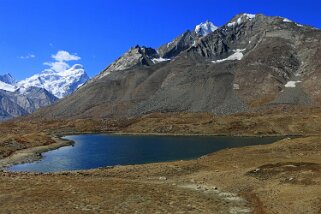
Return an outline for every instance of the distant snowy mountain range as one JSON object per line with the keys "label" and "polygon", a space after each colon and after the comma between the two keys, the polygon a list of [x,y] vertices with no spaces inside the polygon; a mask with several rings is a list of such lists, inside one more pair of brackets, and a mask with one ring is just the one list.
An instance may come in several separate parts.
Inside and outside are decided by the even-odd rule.
{"label": "distant snowy mountain range", "polygon": [[33,112],[39,108],[50,105],[56,102],[60,99],[69,95],[79,88],[89,80],[89,78],[85,71],[83,66],[79,64],[76,64],[70,68],[66,65],[66,69],[54,70],[51,68],[47,69],[24,80],[17,82],[11,74],[0,75],[0,121],[28,114]]}
{"label": "distant snowy mountain range", "polygon": [[71,94],[73,92],[89,80],[89,78],[84,69],[82,65],[76,64],[69,69],[59,72],[55,71],[51,69],[47,69],[40,73],[32,76],[24,80],[17,82],[15,80],[10,74],[0,75],[0,89],[5,91],[12,92],[17,92],[23,95],[28,89],[33,87],[45,89],[50,93],[56,97],[60,99]]}

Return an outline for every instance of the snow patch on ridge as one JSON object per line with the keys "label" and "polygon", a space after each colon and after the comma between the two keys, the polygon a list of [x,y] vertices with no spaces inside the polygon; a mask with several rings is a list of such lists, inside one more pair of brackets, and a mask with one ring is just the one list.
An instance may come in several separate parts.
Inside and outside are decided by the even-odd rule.
{"label": "snow patch on ridge", "polygon": [[152,59],[152,61],[154,64],[167,61],[170,61],[171,59],[164,58],[160,57],[161,58],[156,58]]}
{"label": "snow patch on ridge", "polygon": [[303,82],[301,81],[288,81],[285,85],[286,88],[295,88],[297,83]]}
{"label": "snow patch on ridge", "polygon": [[13,85],[5,83],[5,82],[0,81],[0,90],[9,91],[9,92],[13,92],[17,90],[17,87]]}
{"label": "snow patch on ridge", "polygon": [[289,23],[294,22],[286,18],[285,19],[284,17],[283,22],[288,22]]}
{"label": "snow patch on ridge", "polygon": [[304,25],[297,23],[287,18],[279,17],[283,19],[283,22],[288,23],[293,23],[297,25],[299,27],[304,27]]}
{"label": "snow patch on ridge", "polygon": [[243,14],[237,19],[238,20],[227,24],[228,27],[233,27],[237,25],[241,25],[239,24],[243,23],[244,20],[251,20],[255,19],[256,15],[252,14],[245,13]]}
{"label": "snow patch on ridge", "polygon": [[243,16],[245,16],[249,19],[253,19],[257,16],[254,14],[252,14],[244,13]]}
{"label": "snow patch on ridge", "polygon": [[233,51],[235,52],[235,53],[224,59],[213,61],[211,62],[215,64],[217,63],[220,63],[226,61],[228,61],[241,60],[243,57],[244,56],[242,52],[246,50],[247,49],[238,49]]}

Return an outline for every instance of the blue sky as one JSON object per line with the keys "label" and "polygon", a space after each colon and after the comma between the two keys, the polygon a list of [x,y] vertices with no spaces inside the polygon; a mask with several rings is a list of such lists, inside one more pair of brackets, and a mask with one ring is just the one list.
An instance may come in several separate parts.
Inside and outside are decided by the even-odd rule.
{"label": "blue sky", "polygon": [[119,0],[115,1],[109,0],[0,0],[0,74],[9,72],[19,80],[28,77],[45,69],[44,63],[53,61],[51,56],[61,50],[65,50],[80,57],[80,61],[70,61],[69,64],[78,63],[83,64],[87,72],[91,77],[95,75],[130,48],[137,44],[156,47],[171,40],[181,33],[208,19],[218,26],[225,24],[236,14],[245,12],[250,13],[260,13],[286,17],[297,22],[321,28],[321,0],[315,0],[214,0],[205,0],[201,1],[187,0]]}

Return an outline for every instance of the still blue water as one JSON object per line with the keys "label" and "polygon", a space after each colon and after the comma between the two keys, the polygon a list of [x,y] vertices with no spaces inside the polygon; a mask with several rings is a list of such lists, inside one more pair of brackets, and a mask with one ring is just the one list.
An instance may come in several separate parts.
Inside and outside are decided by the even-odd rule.
{"label": "still blue water", "polygon": [[45,172],[54,172],[70,170],[79,170],[118,165],[141,164],[155,162],[159,162],[190,159],[199,157],[222,149],[229,148],[272,143],[281,138],[274,137],[265,137],[261,138],[255,137],[239,137],[195,136],[130,136],[108,135],[94,134],[96,135],[79,135],[63,137],[66,139],[72,140],[76,143],[72,146],[63,147],[56,150],[50,151],[42,154],[44,158],[35,162],[17,165],[10,167],[9,170],[14,171]]}

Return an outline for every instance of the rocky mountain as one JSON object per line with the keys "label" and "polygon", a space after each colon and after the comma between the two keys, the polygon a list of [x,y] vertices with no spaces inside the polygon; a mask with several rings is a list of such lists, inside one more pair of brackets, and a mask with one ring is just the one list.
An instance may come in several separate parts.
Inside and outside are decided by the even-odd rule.
{"label": "rocky mountain", "polygon": [[[209,24],[202,30],[187,31],[172,41],[156,49],[137,46],[131,49],[103,71],[94,79],[71,95],[52,106],[37,112],[32,116],[50,119],[55,118],[100,118],[141,116],[153,112],[210,112],[216,114],[229,114],[247,111],[254,111],[264,108],[270,108],[277,105],[320,105],[321,86],[320,82],[321,68],[320,54],[321,50],[321,31],[312,27],[299,24],[282,17],[271,17],[260,14],[238,14],[223,26],[216,29]],[[204,31],[208,28],[212,32]]]}
{"label": "rocky mountain", "polygon": [[112,72],[115,71],[124,70],[137,66],[149,66],[155,64],[157,59],[159,58],[157,51],[151,48],[143,47],[145,46],[141,47],[138,45],[132,48],[122,56],[110,65],[104,70],[95,78],[93,79],[99,79],[104,77],[108,75]]}
{"label": "rocky mountain", "polygon": [[42,88],[30,87],[21,94],[18,90],[13,92],[8,91],[0,90],[0,120],[5,120],[24,115],[28,114],[33,112],[41,107],[47,106],[56,102],[58,99],[46,90]]}
{"label": "rocky mountain", "polygon": [[170,42],[164,45],[157,49],[155,49],[148,47],[136,45],[136,46],[132,48],[105,69],[96,77],[93,79],[96,80],[102,78],[108,75],[114,71],[124,70],[138,66],[151,66],[151,65],[170,60],[176,56],[183,51],[187,49],[196,44],[199,39],[207,35],[212,32],[213,32],[218,28],[211,22],[207,21],[196,26],[193,32],[188,30],[184,33]]}
{"label": "rocky mountain", "polygon": [[157,51],[162,58],[168,58],[168,59],[176,57],[177,55],[198,43],[202,37],[204,37],[218,29],[212,22],[207,21],[205,22],[200,24],[195,27],[194,31],[192,31],[188,30],[170,42],[161,46]]}

